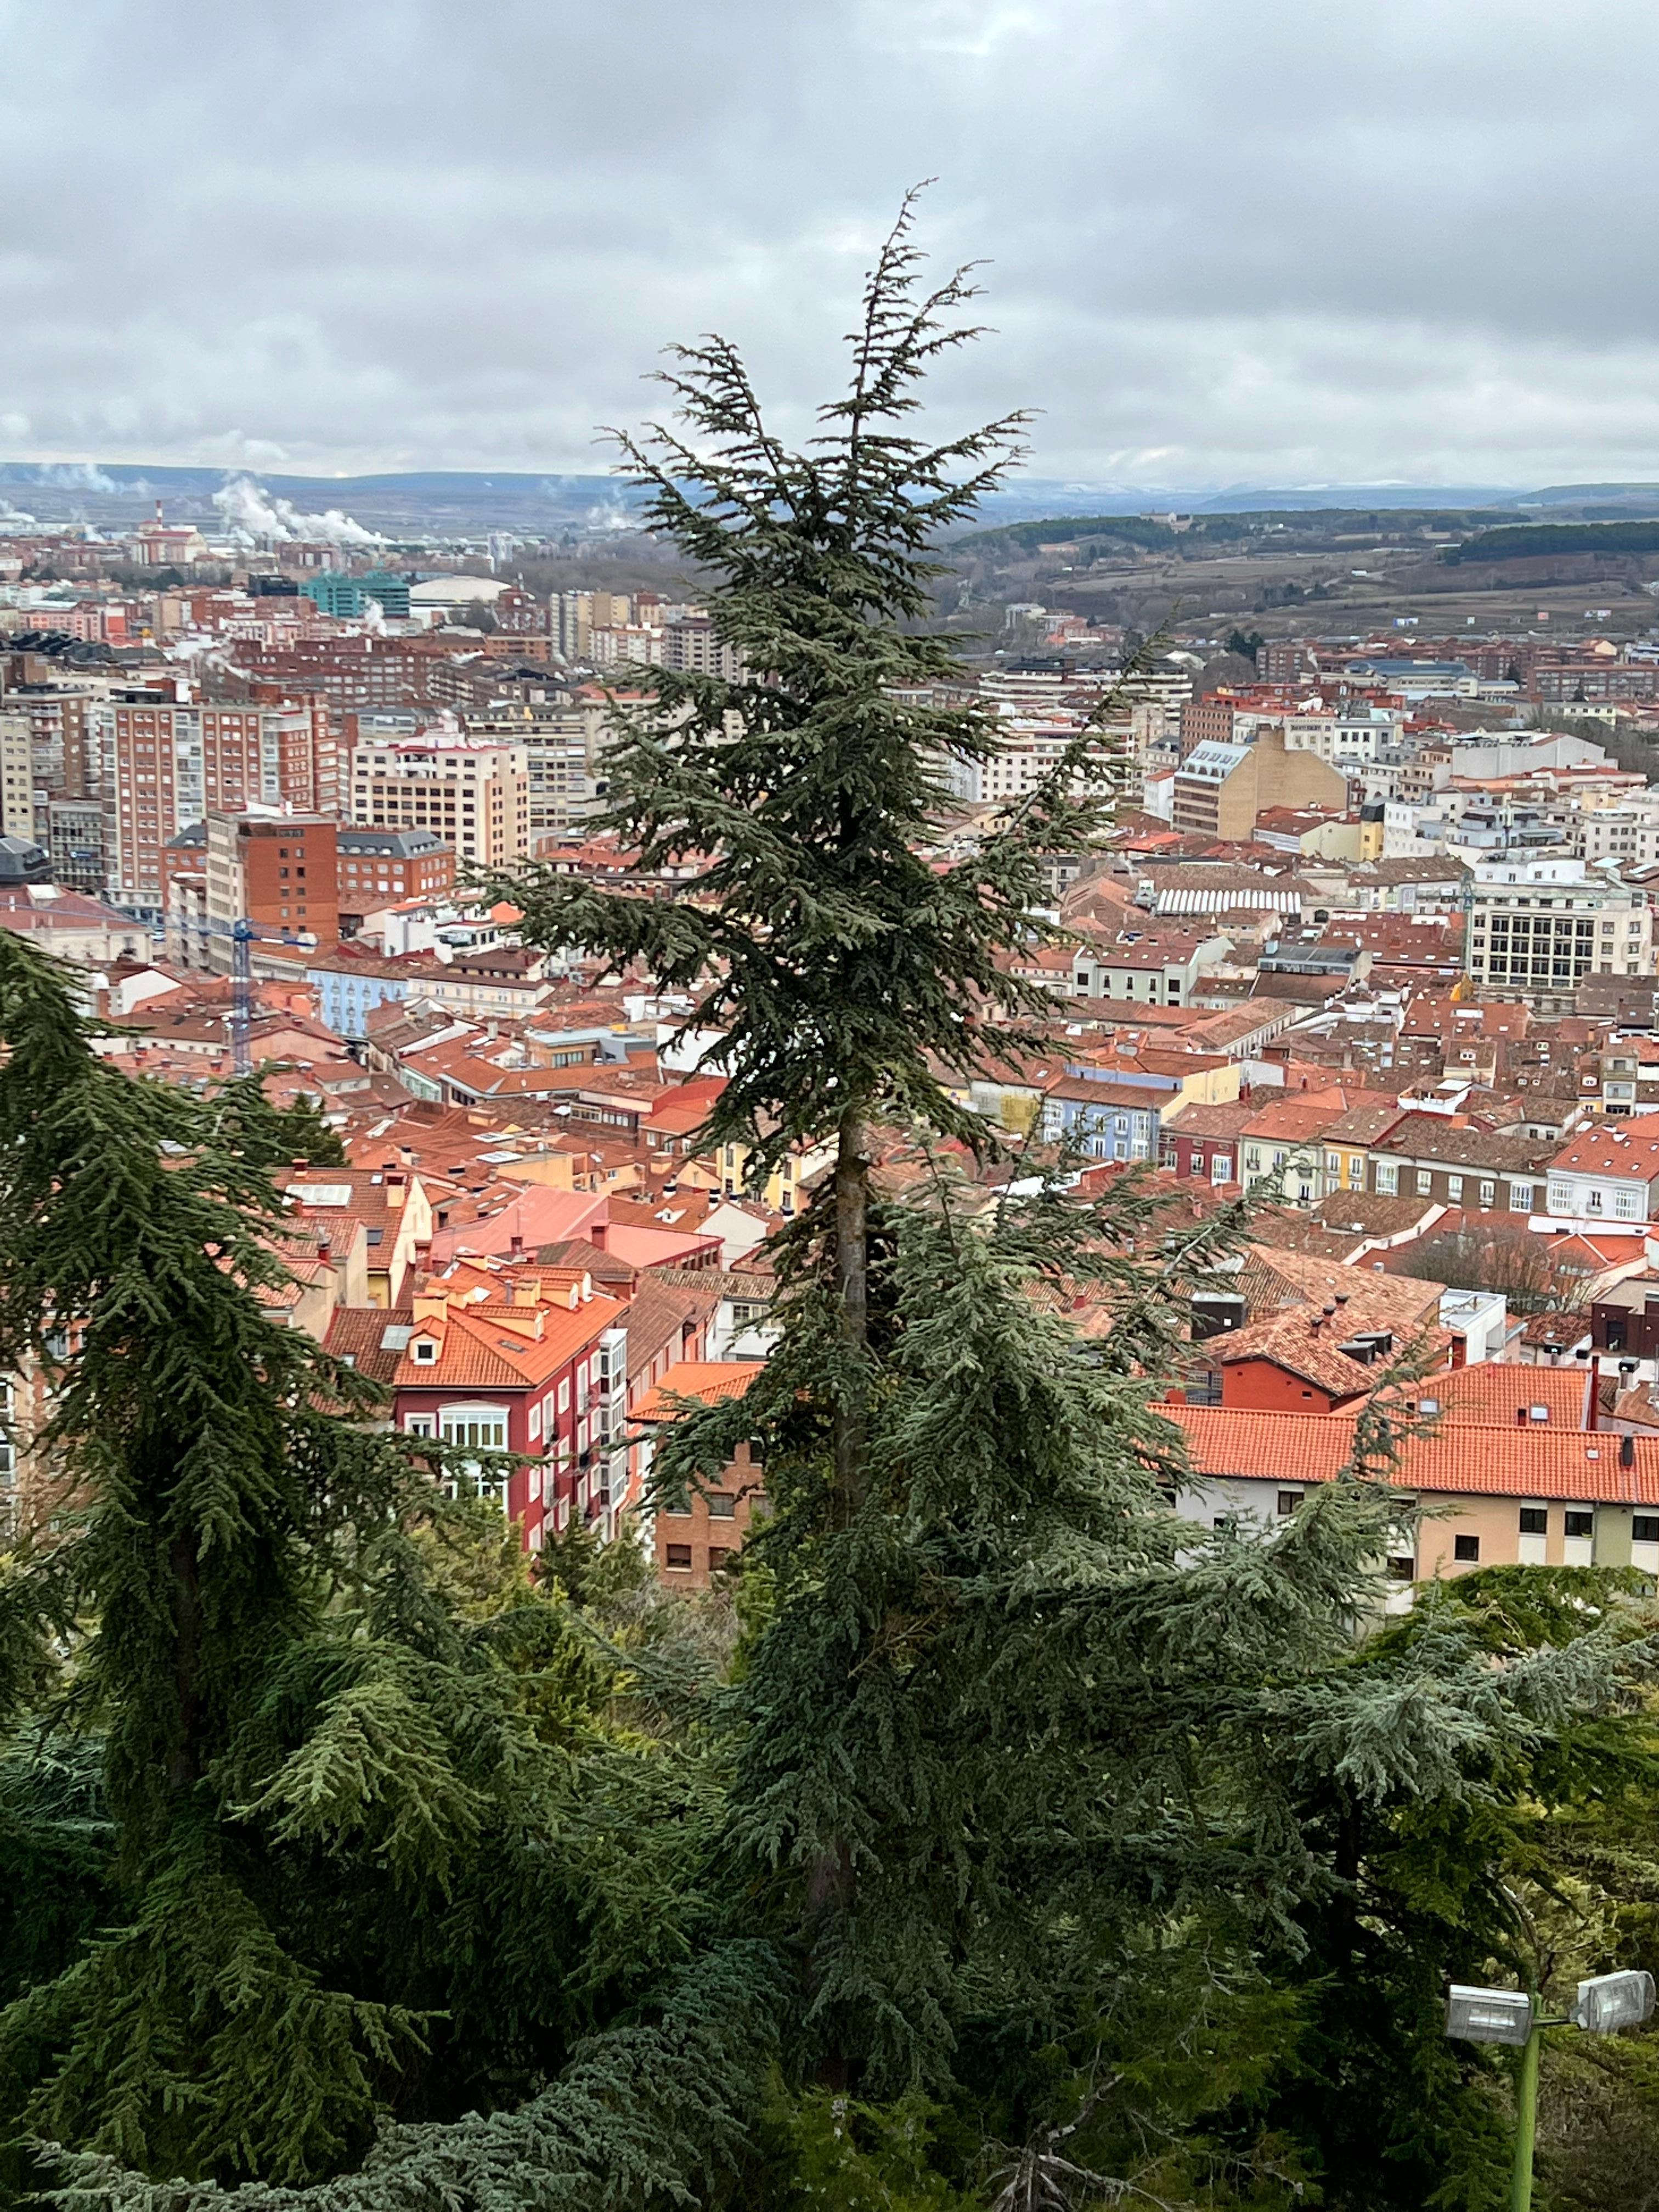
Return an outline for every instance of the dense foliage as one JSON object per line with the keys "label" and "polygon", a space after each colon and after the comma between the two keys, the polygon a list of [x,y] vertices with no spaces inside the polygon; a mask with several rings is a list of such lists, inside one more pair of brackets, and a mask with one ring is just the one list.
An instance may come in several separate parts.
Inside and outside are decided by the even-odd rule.
{"label": "dense foliage", "polygon": [[[1444,1978],[1649,1955],[1655,1770],[1645,1613],[1616,1577],[1478,1576],[1389,1621],[1376,1569],[1412,1508],[1389,1487],[1395,1391],[1360,1424],[1353,1467],[1267,1534],[1183,1493],[1179,1433],[1158,1412],[1193,1288],[1212,1281],[1249,1228],[1243,1212],[1170,1213],[1133,1174],[1091,1203],[1039,1177],[988,1210],[939,1138],[987,1139],[960,1101],[978,1054],[1042,1008],[1001,959],[1026,931],[1048,844],[1088,838],[1107,805],[1086,739],[996,832],[941,866],[921,852],[941,798],[940,757],[994,750],[997,731],[950,700],[946,650],[921,630],[933,535],[994,479],[1012,424],[930,446],[905,428],[964,283],[918,298],[906,216],[870,283],[848,397],[805,454],[772,436],[735,351],[718,339],[678,359],[686,435],[635,454],[664,530],[713,577],[715,623],[767,680],[677,678],[619,732],[612,822],[649,854],[708,854],[719,903],[653,903],[535,878],[519,894],[535,931],[710,990],[731,1081],[714,1124],[763,1168],[797,1138],[838,1133],[835,1182],[788,1236],[776,1351],[745,1398],[686,1415],[658,1453],[663,1493],[717,1475],[741,1441],[763,1462],[770,1513],[720,1589],[695,1601],[657,1593],[633,1547],[563,1534],[532,1580],[461,1455],[386,1431],[371,1386],[271,1318],[283,1217],[272,1181],[296,1134],[249,1084],[209,1100],[120,1076],[94,1053],[65,976],[14,934],[0,934],[0,1363],[48,1390],[52,1516],[0,1575],[0,2080],[13,2185],[76,2209],[474,2212],[679,2204],[1057,2212],[1089,2203],[1478,2212],[1501,2194],[1502,2070],[1438,2033]],[[1564,2201],[1610,2209],[1620,2160],[1651,2134],[1650,2063],[1634,2044],[1553,2124]],[[913,1148],[903,1204],[872,1176],[876,1137]]]}

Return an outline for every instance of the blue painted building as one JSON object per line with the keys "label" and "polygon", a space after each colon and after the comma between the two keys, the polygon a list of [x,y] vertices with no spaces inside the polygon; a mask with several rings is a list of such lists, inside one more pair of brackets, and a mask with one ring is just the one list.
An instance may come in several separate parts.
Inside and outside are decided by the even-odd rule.
{"label": "blue painted building", "polygon": [[1158,1160],[1160,1154],[1162,1111],[1174,1096],[1170,1089],[1153,1090],[1143,1085],[1101,1081],[1080,1075],[1059,1078],[1046,1091],[1042,1109],[1041,1135],[1048,1142],[1064,1143],[1089,1158],[1100,1160]]}

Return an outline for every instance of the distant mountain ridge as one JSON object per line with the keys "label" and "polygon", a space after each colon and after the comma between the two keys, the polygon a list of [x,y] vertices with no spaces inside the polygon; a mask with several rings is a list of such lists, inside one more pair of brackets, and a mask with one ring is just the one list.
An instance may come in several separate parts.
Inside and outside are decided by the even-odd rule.
{"label": "distant mountain ridge", "polygon": [[[157,497],[178,520],[210,520],[214,496],[232,477],[248,477],[270,495],[304,513],[342,509],[368,528],[389,535],[476,535],[494,528],[533,536],[602,535],[628,529],[641,495],[613,475],[498,471],[392,471],[342,477],[168,464],[0,461],[0,523],[9,506],[48,524],[82,520],[96,524],[131,523]],[[1032,477],[1017,479],[981,502],[976,526],[1088,514],[1209,514],[1389,509],[1464,512],[1495,510],[1507,517],[1546,509],[1553,519],[1659,516],[1659,483],[1562,484],[1529,489],[1488,485],[1340,484],[1183,488],[1106,485]]]}

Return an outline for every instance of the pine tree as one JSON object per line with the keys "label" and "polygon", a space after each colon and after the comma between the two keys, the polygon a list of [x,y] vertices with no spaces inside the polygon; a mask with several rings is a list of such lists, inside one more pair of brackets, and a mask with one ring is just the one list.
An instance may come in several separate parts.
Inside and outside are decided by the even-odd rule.
{"label": "pine tree", "polygon": [[953,645],[929,630],[939,535],[967,517],[1018,454],[1022,415],[933,443],[913,432],[926,372],[977,334],[954,319],[975,293],[966,270],[922,292],[911,194],[866,284],[846,395],[818,410],[823,430],[805,452],[790,452],[770,429],[740,354],[724,338],[673,349],[666,384],[683,425],[620,439],[629,471],[644,493],[643,526],[671,539],[704,578],[714,629],[750,672],[742,681],[653,670],[651,707],[619,715],[605,763],[609,802],[602,820],[650,870],[687,853],[708,856],[696,904],[616,896],[541,867],[502,882],[536,942],[582,945],[646,965],[665,989],[696,989],[699,1024],[724,1032],[708,1063],[728,1079],[707,1127],[709,1141],[742,1140],[761,1178],[793,1144],[836,1135],[834,1261],[842,1307],[838,1476],[851,1504],[862,1478],[860,1434],[867,1387],[868,1224],[872,1124],[892,1117],[985,1144],[983,1121],[953,1101],[949,1079],[978,1064],[986,1025],[1043,1011],[1045,996],[1009,974],[1007,950],[1043,936],[1042,856],[1088,841],[1104,823],[1110,792],[1079,774],[1104,745],[1092,732],[1068,750],[1000,830],[948,866],[928,858],[950,763],[982,764],[1000,750],[994,724],[948,695],[961,676]]}
{"label": "pine tree", "polygon": [[[785,2061],[836,2094],[968,2099],[1017,2139],[1071,2120],[1060,2090],[1121,2057],[1121,2025],[1194,1966],[1199,2011],[1218,2002],[1217,1972],[1245,1991],[1334,1877],[1329,1844],[1307,1817],[1310,1777],[1336,1773],[1360,1804],[1443,1798],[1534,1724],[1528,1698],[1585,1692],[1576,1660],[1541,1654],[1514,1699],[1493,1692],[1485,1656],[1448,1644],[1406,1682],[1352,1666],[1356,1625],[1381,1605],[1376,1570],[1407,1510],[1388,1488],[1386,1419],[1367,1422],[1353,1469],[1267,1545],[1243,1530],[1183,1528],[1168,1510],[1181,1449],[1152,1403],[1178,1352],[1183,1299],[1243,1231],[1237,1217],[1159,1236],[1153,1200],[1132,1183],[1089,1208],[1053,1188],[968,1228],[941,1170],[924,1201],[901,1207],[872,1197],[873,1131],[989,1141],[951,1089],[988,1048],[1018,1053],[1047,1002],[1009,980],[1008,954],[1037,933],[1043,854],[1094,835],[1113,793],[1088,733],[1024,805],[963,859],[935,864],[944,761],[994,754],[995,729],[951,698],[952,648],[925,629],[934,543],[1006,465],[1018,418],[933,446],[910,434],[925,370],[972,333],[951,321],[969,294],[963,273],[925,293],[907,206],[867,284],[847,395],[820,410],[821,436],[797,453],[772,434],[740,357],[723,339],[677,352],[668,379],[684,426],[623,443],[654,526],[711,578],[714,626],[752,672],[741,683],[662,674],[650,708],[620,718],[605,823],[653,866],[690,852],[708,856],[696,903],[652,902],[537,872],[509,888],[535,940],[595,949],[692,995],[728,1081],[705,1134],[741,1143],[763,1169],[794,1141],[836,1133],[834,1192],[792,1232],[780,1344],[742,1402],[686,1416],[657,1454],[659,1496],[717,1474],[742,1439],[763,1444],[772,1517],[745,1554],[769,1594],[730,1702],[737,1760],[727,1837],[754,1900],[800,1968]],[[1137,2130],[1193,2120],[1191,2086],[1098,2106],[1092,2140],[1114,2156]],[[1114,1298],[1117,1324],[1103,1345],[1079,1346],[1059,1308],[1091,1280]],[[1395,1738],[1427,1696],[1419,1743]]]}
{"label": "pine tree", "polygon": [[[495,2108],[524,2104],[576,2047],[654,1990],[675,2018],[598,2045],[544,2118],[526,2105],[513,2155],[580,2164],[596,2130],[598,2085],[662,2064],[662,2096],[631,2112],[623,2155],[669,2183],[715,2148],[765,2002],[765,1964],[744,1969],[748,2001],[716,2022],[701,1996],[732,1971],[712,1951],[686,1978],[687,1925],[708,1920],[687,1887],[711,1831],[707,1765],[610,1724],[617,1674],[561,1595],[534,1591],[498,1528],[481,1553],[470,1507],[446,1508],[424,1456],[363,1425],[380,1394],[302,1335],[274,1324],[260,1294],[282,1282],[283,1207],[267,1170],[288,1153],[285,1123],[246,1085],[216,1100],[125,1077],[93,1051],[67,975],[9,933],[0,952],[0,1365],[40,1364],[55,1391],[46,1450],[72,1491],[74,1510],[0,1579],[0,1680],[10,1733],[0,1765],[0,2106],[46,2164],[108,2197],[237,2182],[299,2186],[356,2165],[392,2120],[427,2126],[479,2110],[480,2187]],[[698,2103],[688,2076],[718,2057],[726,2075]]]}

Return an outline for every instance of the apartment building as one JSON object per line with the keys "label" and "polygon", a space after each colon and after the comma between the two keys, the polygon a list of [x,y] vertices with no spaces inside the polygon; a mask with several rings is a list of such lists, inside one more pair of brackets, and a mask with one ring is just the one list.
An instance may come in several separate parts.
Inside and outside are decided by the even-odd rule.
{"label": "apartment building", "polygon": [[336,902],[339,913],[359,921],[369,911],[411,898],[438,896],[453,887],[456,856],[452,847],[430,830],[387,830],[339,826],[336,833],[337,868]]}
{"label": "apartment building", "polygon": [[110,896],[124,907],[160,915],[165,894],[163,851],[181,830],[214,811],[234,813],[256,805],[331,815],[339,811],[339,766],[331,715],[319,698],[273,705],[179,703],[158,692],[127,691],[97,703],[92,717],[104,787]]}
{"label": "apartment building", "polygon": [[1548,1163],[1547,1212],[1553,1216],[1590,1222],[1613,1221],[1646,1224],[1659,1218],[1659,1139],[1646,1133],[1659,1128],[1659,1124],[1641,1120],[1617,1127],[1601,1121],[1580,1130]]}
{"label": "apartment building", "polygon": [[1282,730],[1269,726],[1249,744],[1202,742],[1176,771],[1170,825],[1178,832],[1199,832],[1225,840],[1249,841],[1260,812],[1273,807],[1318,807],[1339,813],[1346,811],[1346,778],[1313,751],[1288,750]]}
{"label": "apartment building", "polygon": [[360,740],[351,753],[350,815],[353,824],[380,830],[428,830],[453,847],[461,868],[507,867],[530,850],[530,768],[524,746],[464,736],[447,729],[429,729],[410,738]]}
{"label": "apartment building", "polygon": [[1468,970],[1476,981],[1510,985],[1530,999],[1567,994],[1583,979],[1592,975],[1635,976],[1653,973],[1650,906],[1648,893],[1571,861],[1475,865],[1470,894],[1466,951]]}
{"label": "apartment building", "polygon": [[1410,1113],[1370,1147],[1370,1188],[1377,1195],[1416,1197],[1470,1213],[1528,1217],[1540,1210],[1554,1147],[1549,1141],[1480,1129],[1442,1114]]}
{"label": "apartment building", "polygon": [[1576,809],[1570,827],[1573,847],[1588,866],[1609,859],[1628,867],[1646,867],[1659,860],[1659,792],[1650,797],[1631,797],[1617,806]]}
{"label": "apartment building", "polygon": [[232,968],[236,926],[245,921],[262,938],[293,939],[307,943],[331,944],[337,937],[336,823],[330,817],[210,812],[206,816],[204,858],[207,966],[225,973]]}
{"label": "apartment building", "polygon": [[[1445,1416],[1436,1431],[1403,1439],[1395,1484],[1433,1510],[1417,1523],[1411,1549],[1389,1559],[1389,1573],[1403,1585],[1500,1565],[1634,1566],[1650,1576],[1659,1572],[1659,1441],[1647,1436],[1616,1435],[1559,1419],[1547,1385],[1582,1380],[1520,1368],[1494,1372],[1522,1379],[1525,1394],[1480,1421],[1455,1419],[1457,1399],[1480,1370],[1430,1377],[1417,1402],[1425,1413]],[[1237,1411],[1189,1405],[1164,1409],[1185,1433],[1192,1473],[1176,1504],[1182,1516],[1207,1524],[1231,1517],[1259,1527],[1279,1524],[1347,1465],[1354,1448],[1354,1416],[1291,1411]]]}
{"label": "apartment building", "polygon": [[34,769],[32,726],[27,714],[0,703],[0,835],[37,842]]}
{"label": "apartment building", "polygon": [[612,708],[605,698],[545,701],[465,717],[468,736],[509,744],[524,751],[528,775],[528,824],[531,841],[564,836],[599,807],[604,787],[603,756],[610,739]]}

